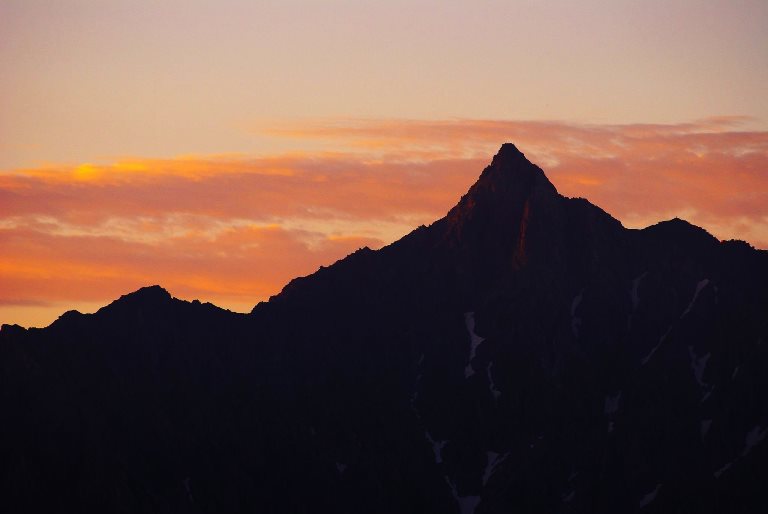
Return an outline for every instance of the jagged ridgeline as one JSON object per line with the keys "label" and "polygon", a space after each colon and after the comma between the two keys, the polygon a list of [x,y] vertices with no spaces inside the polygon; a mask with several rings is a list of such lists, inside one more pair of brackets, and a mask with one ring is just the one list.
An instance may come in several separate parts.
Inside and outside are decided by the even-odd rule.
{"label": "jagged ridgeline", "polygon": [[510,143],[504,145],[470,190],[445,217],[380,250],[363,249],[314,274],[290,282],[281,293],[246,314],[235,314],[205,303],[177,301],[157,285],[129,294],[89,316],[70,311],[44,330],[4,325],[0,334],[0,508],[5,513],[50,512],[480,513],[765,512],[768,474],[768,255],[740,241],[721,241],[680,219],[637,230],[628,229],[589,201],[560,196],[544,174]]}

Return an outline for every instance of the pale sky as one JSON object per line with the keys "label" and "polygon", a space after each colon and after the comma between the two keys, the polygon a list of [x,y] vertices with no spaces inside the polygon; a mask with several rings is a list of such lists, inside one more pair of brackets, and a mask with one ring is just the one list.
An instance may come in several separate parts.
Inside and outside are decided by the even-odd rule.
{"label": "pale sky", "polygon": [[645,0],[449,1],[189,0],[0,0],[0,170],[50,163],[109,162],[124,156],[161,157],[192,154],[251,153],[277,150],[287,143],[266,139],[257,130],[274,121],[345,117],[360,118],[557,120],[598,123],[674,123],[721,115],[743,115],[756,118],[753,126],[768,127],[768,1]]}

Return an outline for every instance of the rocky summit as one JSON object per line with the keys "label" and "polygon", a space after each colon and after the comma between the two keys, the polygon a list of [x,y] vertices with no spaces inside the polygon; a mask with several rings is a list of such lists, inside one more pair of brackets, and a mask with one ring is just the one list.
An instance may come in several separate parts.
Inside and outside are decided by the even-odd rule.
{"label": "rocky summit", "polygon": [[158,286],[143,288],[89,315],[71,311],[43,330],[4,325],[0,333],[0,508],[5,513],[52,512],[255,513],[622,513],[765,513],[768,498],[768,254],[739,241],[719,241],[702,229],[676,218],[641,230],[629,229],[587,200],[562,197],[546,176],[513,145],[505,143],[465,196],[441,219],[377,251],[364,248],[311,275],[293,280],[277,295],[243,315],[208,304],[180,301]]}

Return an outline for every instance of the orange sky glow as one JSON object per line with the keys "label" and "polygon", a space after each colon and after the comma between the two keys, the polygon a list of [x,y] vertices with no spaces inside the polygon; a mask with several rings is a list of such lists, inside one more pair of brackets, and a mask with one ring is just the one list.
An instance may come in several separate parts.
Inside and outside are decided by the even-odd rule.
{"label": "orange sky glow", "polygon": [[680,124],[589,125],[554,122],[518,122],[491,120],[318,120],[253,129],[278,137],[295,138],[333,149],[259,156],[218,155],[154,159],[131,158],[105,165],[87,164],[14,170],[0,174],[0,313],[4,321],[26,324],[47,324],[69,307],[91,310],[108,300],[147,284],[160,283],[178,297],[212,302],[242,312],[279,291],[292,278],[310,273],[363,246],[382,247],[419,225],[439,219],[471,185],[502,141],[511,141],[543,168],[562,195],[587,197],[630,227],[642,227],[677,215],[702,226],[719,238],[741,238],[760,248],[768,248],[768,132],[739,130],[749,119],[721,117]]}

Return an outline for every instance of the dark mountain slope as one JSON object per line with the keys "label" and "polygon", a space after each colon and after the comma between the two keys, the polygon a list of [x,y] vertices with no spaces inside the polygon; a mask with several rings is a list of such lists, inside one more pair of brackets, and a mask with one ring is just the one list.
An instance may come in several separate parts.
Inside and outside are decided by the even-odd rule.
{"label": "dark mountain slope", "polygon": [[46,330],[25,330],[5,325],[0,333],[0,490],[4,511],[289,512],[478,512],[761,512],[768,503],[761,491],[768,475],[768,377],[768,255],[740,242],[720,242],[701,229],[678,219],[631,231],[587,200],[562,198],[542,172],[511,144],[505,144],[475,185],[444,218],[378,251],[363,249],[310,276],[294,280],[281,293],[242,316],[207,305],[177,301],[158,287],[142,289],[91,315],[68,313]]}

